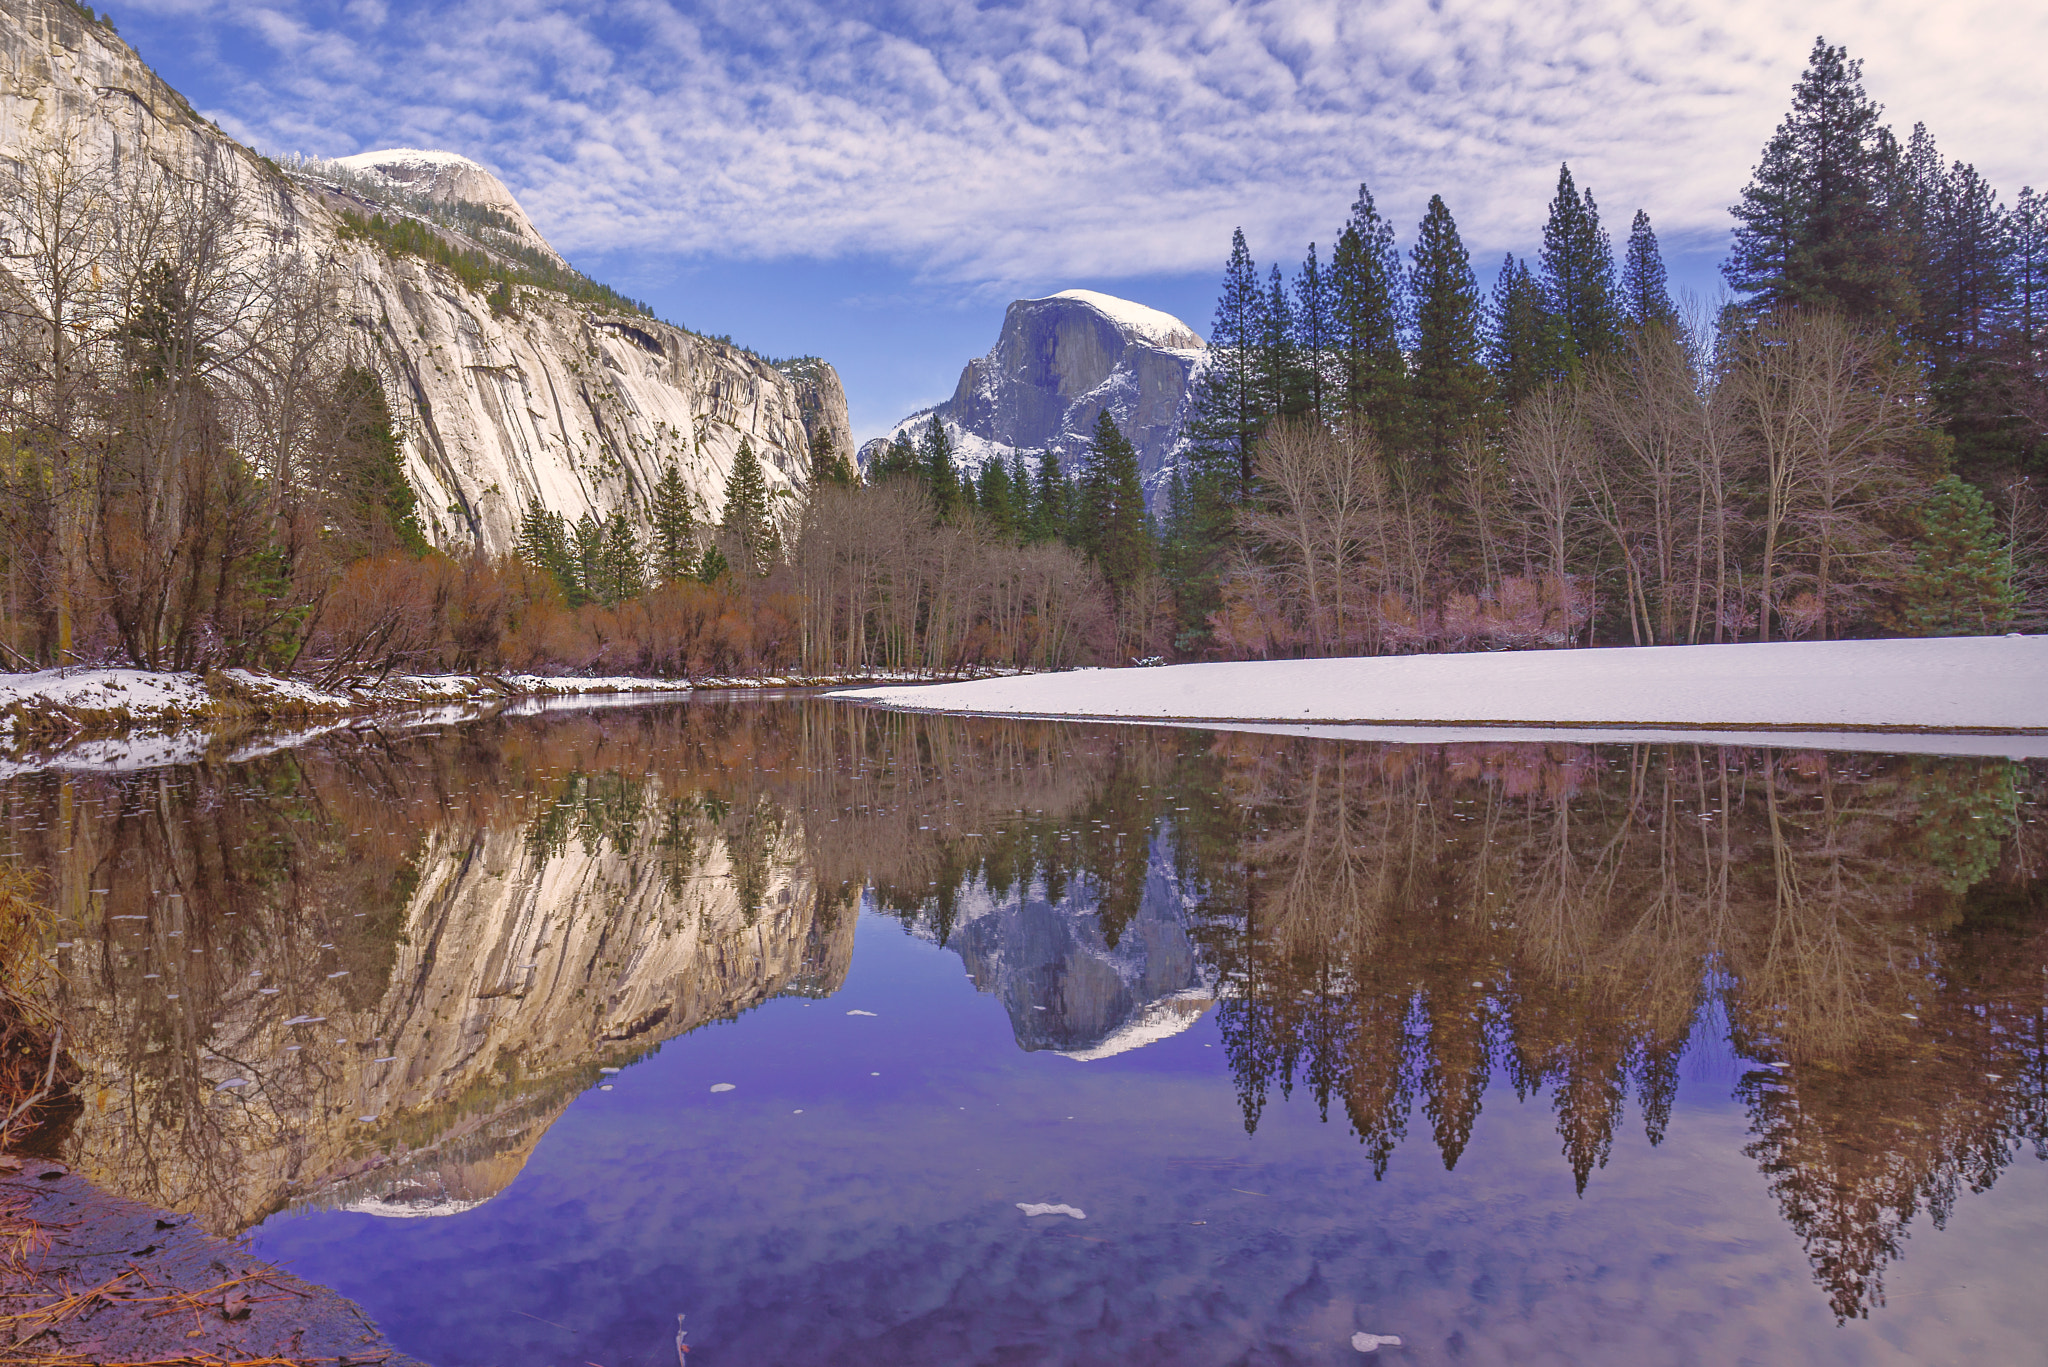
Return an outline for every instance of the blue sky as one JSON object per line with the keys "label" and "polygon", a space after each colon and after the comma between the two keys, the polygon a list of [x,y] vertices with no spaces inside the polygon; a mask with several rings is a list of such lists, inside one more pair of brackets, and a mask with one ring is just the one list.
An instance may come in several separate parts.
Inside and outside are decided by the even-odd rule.
{"label": "blue sky", "polygon": [[1974,162],[2005,194],[2048,179],[2038,55],[2048,50],[2048,7],[1986,0],[1941,3],[1617,0],[890,0],[832,5],[791,0],[114,0],[119,31],[203,112],[259,150],[331,156],[402,145],[461,151],[498,171],[554,243],[583,268],[678,321],[775,355],[822,354],[844,377],[860,438],[949,393],[963,363],[991,345],[1006,302],[1074,286],[1105,290],[1175,313],[1205,333],[1232,227],[1243,225],[1256,257],[1295,266],[1310,239],[1328,245],[1362,179],[1398,225],[1413,224],[1433,192],[1450,204],[1486,283],[1505,252],[1534,248],[1561,160],[1595,193],[1618,241],[1638,206],[1652,213],[1677,284],[1712,296],[1732,200],[1785,105],[1815,33],[1849,46],[1900,133],[1924,119],[1949,155]]}

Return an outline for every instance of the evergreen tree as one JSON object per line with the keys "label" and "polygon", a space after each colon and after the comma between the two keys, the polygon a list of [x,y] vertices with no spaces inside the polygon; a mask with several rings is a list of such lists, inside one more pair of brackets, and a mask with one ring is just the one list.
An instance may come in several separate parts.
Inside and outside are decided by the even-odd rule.
{"label": "evergreen tree", "polygon": [[1614,296],[1614,266],[1610,240],[1600,224],[1597,207],[1590,191],[1579,192],[1567,164],[1561,166],[1558,186],[1544,231],[1541,265],[1549,307],[1558,320],[1564,348],[1563,360],[1567,373],[1574,375],[1615,351],[1618,341],[1617,313]]}
{"label": "evergreen tree", "polygon": [[698,581],[707,585],[713,584],[730,571],[730,564],[727,558],[716,544],[705,547],[697,572]]}
{"label": "evergreen tree", "polygon": [[1455,449],[1461,440],[1475,433],[1484,422],[1489,380],[1481,360],[1479,295],[1476,282],[1453,218],[1439,195],[1432,197],[1412,251],[1409,290],[1415,304],[1416,347],[1411,388],[1414,438],[1413,456],[1417,471],[1428,488],[1441,489],[1452,468]]}
{"label": "evergreen tree", "polygon": [[895,477],[922,477],[921,462],[917,446],[906,432],[898,432],[891,442],[871,463],[868,473],[868,483],[879,484]]}
{"label": "evergreen tree", "polygon": [[936,509],[942,519],[950,516],[961,503],[961,489],[958,472],[953,460],[950,438],[941,419],[934,414],[919,444],[919,467]]}
{"label": "evergreen tree", "polygon": [[997,536],[1006,540],[1018,539],[1020,530],[1015,491],[1008,468],[1000,458],[990,458],[982,468],[976,499],[976,505],[987,527]]}
{"label": "evergreen tree", "polygon": [[1211,482],[1232,481],[1234,498],[1242,499],[1251,486],[1253,446],[1270,412],[1263,406],[1260,367],[1261,346],[1267,335],[1267,302],[1241,229],[1235,231],[1214,321],[1191,427],[1193,455]]}
{"label": "evergreen tree", "polygon": [[1009,477],[1013,503],[1013,533],[1019,542],[1027,544],[1036,539],[1036,512],[1031,475],[1021,452],[1013,452],[1010,460]]}
{"label": "evergreen tree", "polygon": [[345,486],[343,497],[357,523],[365,530],[368,552],[373,554],[395,546],[417,557],[430,549],[417,518],[417,497],[405,475],[392,418],[382,385],[373,371],[356,365],[343,368],[336,382],[334,404],[339,415]]}
{"label": "evergreen tree", "polygon": [[653,492],[651,513],[654,572],[658,581],[664,583],[682,579],[694,572],[696,561],[696,525],[689,494],[675,462],[669,461]]}
{"label": "evergreen tree", "polygon": [[1995,634],[2006,630],[2019,606],[2010,566],[1989,505],[1974,487],[1953,474],[1936,481],[1919,510],[1920,533],[1914,544],[1914,561],[1902,584],[1903,616],[1908,629],[1925,636]]}
{"label": "evergreen tree", "polygon": [[828,486],[853,487],[857,480],[852,464],[838,443],[835,432],[828,426],[821,425],[811,436],[809,447],[812,488],[819,488]]}
{"label": "evergreen tree", "polygon": [[1271,267],[1258,348],[1258,374],[1261,410],[1269,416],[1295,416],[1309,409],[1311,383],[1307,367],[1298,346],[1298,330],[1292,301],[1278,265]]}
{"label": "evergreen tree", "polygon": [[525,564],[549,574],[555,581],[567,602],[573,605],[583,602],[569,525],[561,514],[548,511],[536,504],[529,507],[523,516],[515,553]]}
{"label": "evergreen tree", "polygon": [[727,482],[725,502],[720,529],[742,556],[741,567],[746,573],[767,574],[778,554],[777,536],[768,502],[768,491],[764,473],[747,437],[743,436]]}
{"label": "evergreen tree", "polygon": [[1504,414],[1511,415],[1524,400],[1563,374],[1562,347],[1555,318],[1548,309],[1544,291],[1526,264],[1507,254],[1487,308],[1487,347],[1485,363],[1494,383],[1494,395]]}
{"label": "evergreen tree", "polygon": [[1667,277],[1658,242],[1647,213],[1638,209],[1632,223],[1621,275],[1621,299],[1623,315],[1630,326],[1640,329],[1654,325],[1676,328],[1677,312],[1668,292]]}
{"label": "evergreen tree", "polygon": [[1064,475],[1057,452],[1048,448],[1042,455],[1038,467],[1037,490],[1034,498],[1032,540],[1042,542],[1069,540],[1072,532],[1070,509],[1070,486]]}
{"label": "evergreen tree", "polygon": [[1336,421],[1338,407],[1332,360],[1335,347],[1337,300],[1332,274],[1319,263],[1316,244],[1311,243],[1293,286],[1295,346],[1307,386],[1305,409],[1322,425]]}
{"label": "evergreen tree", "polygon": [[599,600],[602,595],[605,525],[590,509],[573,526],[573,554],[578,592],[573,601],[578,603]]}
{"label": "evergreen tree", "polygon": [[1092,440],[1084,486],[1083,548],[1096,560],[1115,602],[1120,605],[1151,563],[1151,548],[1136,451],[1105,409],[1099,414]]}
{"label": "evergreen tree", "polygon": [[1403,343],[1404,280],[1393,228],[1379,213],[1367,185],[1362,185],[1332,256],[1331,275],[1335,301],[1334,332],[1342,383],[1341,410],[1344,415],[1362,417],[1374,430],[1387,450],[1405,445],[1408,375]]}
{"label": "evergreen tree", "polygon": [[1877,122],[1882,111],[1863,91],[1860,62],[1847,59],[1845,50],[1817,38],[1807,67],[1794,90],[1791,109],[1768,143],[1741,200],[1731,210],[1737,221],[1732,252],[1722,271],[1729,284],[1759,309],[1825,304],[1860,322],[1908,321],[1914,308],[1904,236],[1890,189],[1898,178],[1896,141]]}
{"label": "evergreen tree", "polygon": [[625,512],[620,509],[604,520],[596,563],[596,573],[593,596],[608,607],[639,596],[644,590],[644,566],[636,530]]}
{"label": "evergreen tree", "polygon": [[1915,254],[1920,311],[1913,331],[1931,362],[1930,390],[1944,431],[1956,442],[1956,459],[1966,472],[2020,460],[2035,430],[2021,415],[2019,372],[2008,363],[2013,284],[2010,222],[1994,191],[1974,167],[1957,161],[1934,180],[1926,202],[1915,216],[1922,225]]}

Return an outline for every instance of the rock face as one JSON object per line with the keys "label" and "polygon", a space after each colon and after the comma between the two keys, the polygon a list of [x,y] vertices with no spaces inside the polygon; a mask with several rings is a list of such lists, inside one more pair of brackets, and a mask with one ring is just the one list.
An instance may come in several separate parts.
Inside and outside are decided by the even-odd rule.
{"label": "rock face", "polygon": [[[558,290],[521,285],[509,307],[499,307],[441,267],[344,233],[341,212],[378,209],[361,190],[378,182],[439,203],[477,204],[508,223],[515,243],[553,262],[561,261],[496,176],[466,157],[408,149],[348,158],[354,189],[288,173],[233,141],[199,116],[112,32],[63,0],[11,0],[0,12],[0,158],[20,159],[59,139],[101,162],[188,178],[205,169],[231,184],[243,221],[264,242],[308,254],[339,277],[343,318],[385,383],[424,528],[438,545],[501,552],[513,545],[522,514],[536,504],[571,518],[620,509],[643,519],[648,494],[671,458],[706,511],[716,512],[739,441],[749,439],[764,461],[771,488],[801,490],[807,476],[809,434],[821,426],[849,433],[843,392],[829,364],[811,359],[795,379],[756,355],[635,314],[578,303]],[[485,236],[468,245],[502,257],[504,245]]]}
{"label": "rock face", "polygon": [[989,354],[968,362],[950,400],[902,420],[887,437],[865,444],[860,455],[864,465],[900,431],[917,437],[935,416],[944,422],[962,465],[972,469],[989,459],[1053,450],[1069,472],[1088,445],[1099,414],[1106,409],[1136,448],[1149,499],[1162,488],[1182,441],[1194,384],[1206,354],[1203,341],[1179,319],[1139,304],[1090,291],[1068,290],[1045,298],[1014,301],[1008,308],[998,340]]}

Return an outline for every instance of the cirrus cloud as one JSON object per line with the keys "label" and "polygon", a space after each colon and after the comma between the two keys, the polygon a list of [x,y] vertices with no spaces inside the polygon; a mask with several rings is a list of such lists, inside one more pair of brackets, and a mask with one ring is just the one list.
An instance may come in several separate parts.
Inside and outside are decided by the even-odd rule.
{"label": "cirrus cloud", "polygon": [[1330,237],[1362,178],[1403,224],[1441,190],[1475,246],[1520,245],[1535,236],[1560,159],[1597,192],[1612,222],[1647,206],[1667,241],[1707,249],[1726,235],[1726,209],[1778,117],[1817,31],[1867,59],[1870,86],[1901,130],[1924,118],[1949,153],[1973,160],[2008,193],[2041,176],[2048,135],[2038,117],[2037,53],[2048,49],[2048,11],[1978,0],[1936,6],[1637,0],[1386,0],[920,0],[831,6],[810,0],[432,0],[401,7],[368,0],[132,0],[123,22],[144,32],[146,53],[175,32],[179,64],[206,71],[211,114],[266,150],[340,154],[396,144],[456,149],[496,167],[564,250],[763,260],[879,255],[937,279],[997,285],[1052,278],[1110,278],[1212,269],[1233,225],[1274,246]]}

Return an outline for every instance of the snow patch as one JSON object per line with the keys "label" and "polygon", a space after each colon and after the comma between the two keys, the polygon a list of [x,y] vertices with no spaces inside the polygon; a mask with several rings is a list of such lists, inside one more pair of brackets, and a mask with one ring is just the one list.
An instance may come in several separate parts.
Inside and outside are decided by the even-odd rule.
{"label": "snow patch", "polygon": [[831,696],[911,710],[1197,722],[1605,726],[1876,731],[2048,732],[2048,637],[2032,636],[1615,648],[1200,664],[1022,676],[910,688],[898,686],[835,691]]}
{"label": "snow patch", "polygon": [[1134,1017],[1118,1027],[1098,1044],[1084,1050],[1058,1051],[1065,1057],[1090,1062],[1120,1055],[1175,1036],[1186,1031],[1215,1003],[1216,995],[1210,988],[1191,989],[1146,1003]]}
{"label": "snow patch", "polygon": [[1073,300],[1090,306],[1126,331],[1154,345],[1171,350],[1198,350],[1204,347],[1203,341],[1190,327],[1174,316],[1135,302],[1085,289],[1069,289],[1046,297],[1052,299]]}
{"label": "snow patch", "polygon": [[1064,1215],[1077,1220],[1086,1219],[1085,1213],[1078,1208],[1065,1204],[1031,1203],[1019,1202],[1015,1205],[1027,1218],[1048,1215]]}

